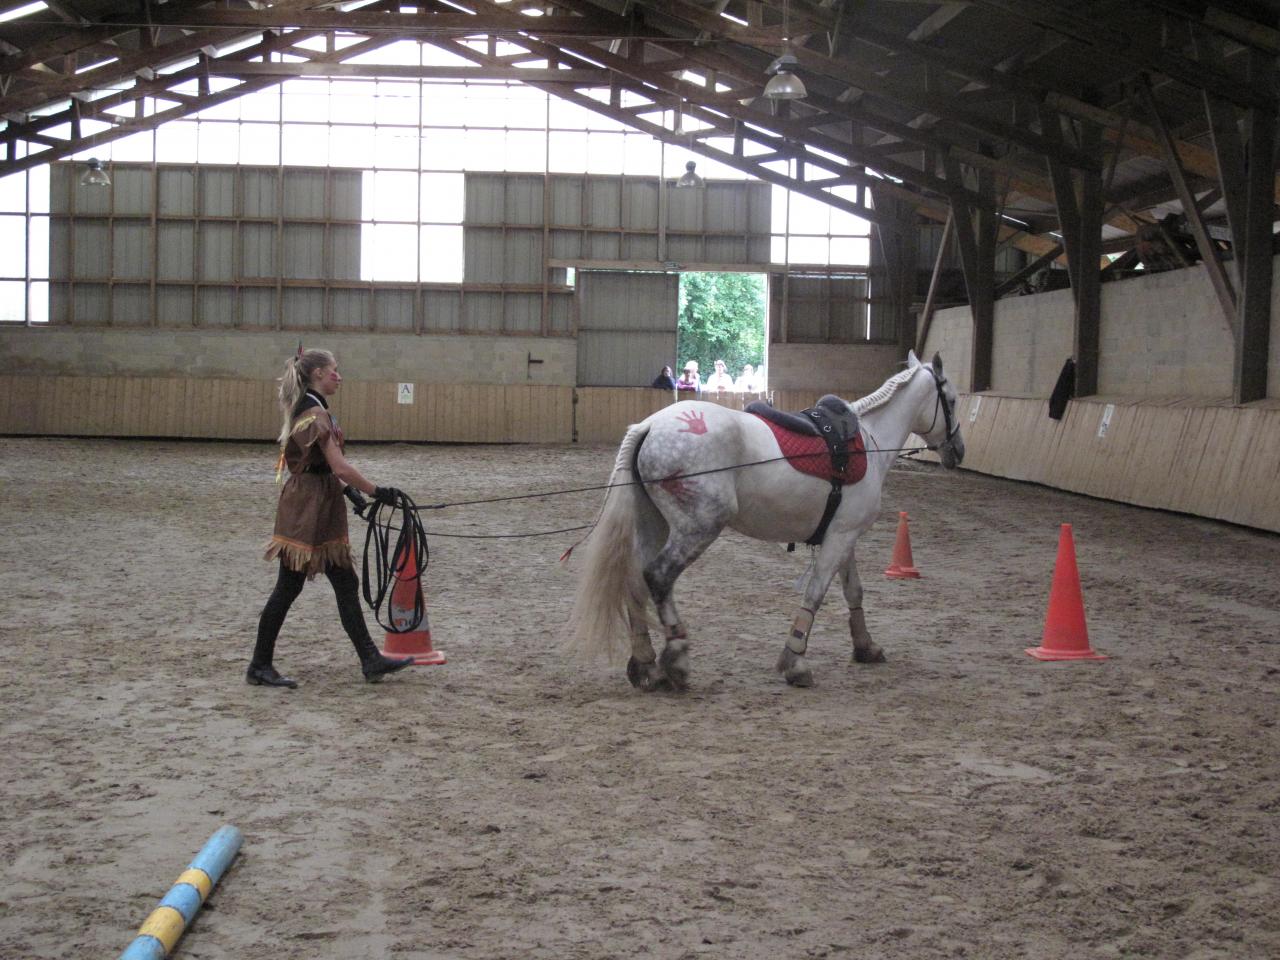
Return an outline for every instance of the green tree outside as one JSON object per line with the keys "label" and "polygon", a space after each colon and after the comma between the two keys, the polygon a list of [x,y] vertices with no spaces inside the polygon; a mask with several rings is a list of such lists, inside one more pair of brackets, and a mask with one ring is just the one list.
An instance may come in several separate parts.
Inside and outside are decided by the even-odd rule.
{"label": "green tree outside", "polygon": [[696,360],[704,380],[713,370],[714,359],[723,359],[730,374],[737,378],[746,363],[758,368],[764,360],[765,314],[765,278],[761,274],[685,272],[680,275],[676,374],[688,360]]}

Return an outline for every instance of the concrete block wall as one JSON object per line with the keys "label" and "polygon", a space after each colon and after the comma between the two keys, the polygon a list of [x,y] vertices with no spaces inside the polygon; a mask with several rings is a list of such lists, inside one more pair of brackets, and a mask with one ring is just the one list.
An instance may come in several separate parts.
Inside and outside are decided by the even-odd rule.
{"label": "concrete block wall", "polygon": [[894,345],[878,344],[770,344],[768,348],[768,386],[770,390],[803,391],[816,389],[820,391],[846,392],[853,396],[862,396],[873,391],[901,367],[906,358],[906,351]]}
{"label": "concrete block wall", "polygon": [[[1232,395],[1233,341],[1203,266],[1103,284],[1098,395],[1140,398],[1194,397],[1221,402]],[[1049,396],[1065,358],[1073,354],[1074,307],[1070,289],[1002,300],[995,307],[993,349],[993,392],[1014,396]],[[932,322],[925,353],[941,350],[950,376],[966,390],[971,389],[971,315],[967,306],[938,311]],[[1280,261],[1273,261],[1273,289],[1268,374],[1268,397],[1280,397]]]}
{"label": "concrete block wall", "polygon": [[[0,371],[11,374],[174,376],[215,379],[274,380],[299,343],[297,333],[147,329],[28,328],[0,326]],[[425,336],[326,332],[303,338],[304,346],[333,350],[345,377],[372,382],[519,384],[573,386],[576,378],[576,342],[571,338],[476,336]]]}

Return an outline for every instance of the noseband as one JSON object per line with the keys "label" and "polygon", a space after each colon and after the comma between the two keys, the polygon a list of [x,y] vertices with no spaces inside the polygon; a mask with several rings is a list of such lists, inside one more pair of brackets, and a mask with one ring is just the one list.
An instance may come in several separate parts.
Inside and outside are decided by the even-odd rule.
{"label": "noseband", "polygon": [[936,394],[934,415],[928,433],[932,433],[936,426],[939,410],[941,410],[946,428],[946,438],[940,443],[927,443],[927,450],[938,450],[952,445],[955,437],[959,431],[959,426],[954,420],[951,408],[946,400],[943,388],[947,381],[945,377],[940,377],[931,365],[926,368],[935,381],[935,388]]}

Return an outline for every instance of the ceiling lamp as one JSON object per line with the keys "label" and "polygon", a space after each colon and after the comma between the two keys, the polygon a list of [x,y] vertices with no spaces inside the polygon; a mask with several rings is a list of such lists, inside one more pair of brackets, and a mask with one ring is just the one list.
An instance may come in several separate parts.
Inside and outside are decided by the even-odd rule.
{"label": "ceiling lamp", "polygon": [[765,72],[771,77],[764,89],[764,96],[769,99],[778,100],[798,100],[807,97],[807,91],[803,82],[795,73],[799,65],[798,61],[792,53],[784,53],[772,62]]}
{"label": "ceiling lamp", "polygon": [[86,163],[86,168],[79,181],[81,187],[111,187],[111,180],[103,165],[102,161],[96,158],[90,158]]}
{"label": "ceiling lamp", "polygon": [[691,188],[702,187],[705,183],[704,178],[696,173],[696,162],[691,160],[686,163],[685,167],[685,171],[677,180],[675,186],[678,188]]}

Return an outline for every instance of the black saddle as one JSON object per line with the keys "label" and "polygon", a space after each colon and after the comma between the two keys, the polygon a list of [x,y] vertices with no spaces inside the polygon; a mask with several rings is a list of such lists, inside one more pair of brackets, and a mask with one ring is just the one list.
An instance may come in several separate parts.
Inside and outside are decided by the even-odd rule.
{"label": "black saddle", "polygon": [[859,423],[857,415],[845,402],[835,395],[825,395],[812,407],[796,413],[777,410],[764,401],[753,401],[744,408],[745,412],[759,416],[791,432],[822,437],[827,440],[829,447],[834,447],[839,440],[845,443],[858,435]]}
{"label": "black saddle", "polygon": [[[777,410],[763,401],[754,401],[743,409],[795,434],[819,436],[825,441],[831,458],[833,477],[829,494],[822,518],[814,532],[805,542],[809,545],[821,544],[842,497],[842,477],[848,464],[850,445],[859,435],[859,421],[857,415],[845,402],[835,395],[825,395],[813,406],[795,414]],[[788,551],[794,550],[794,544],[788,544]]]}

